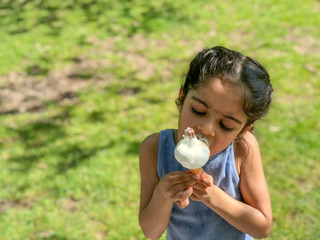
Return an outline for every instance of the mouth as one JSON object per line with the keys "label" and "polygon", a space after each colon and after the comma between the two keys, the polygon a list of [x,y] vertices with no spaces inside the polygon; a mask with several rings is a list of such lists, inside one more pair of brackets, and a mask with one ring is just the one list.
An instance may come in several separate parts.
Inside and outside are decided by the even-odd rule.
{"label": "mouth", "polygon": [[198,139],[204,142],[209,146],[210,144],[209,140],[201,135],[202,134],[195,134]]}

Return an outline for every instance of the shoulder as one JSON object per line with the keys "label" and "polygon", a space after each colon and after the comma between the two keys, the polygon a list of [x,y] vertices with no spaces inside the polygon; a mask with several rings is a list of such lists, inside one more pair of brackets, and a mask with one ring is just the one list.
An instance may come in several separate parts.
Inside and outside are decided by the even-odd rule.
{"label": "shoulder", "polygon": [[155,133],[151,135],[150,135],[144,139],[140,146],[139,157],[140,165],[140,169],[141,171],[152,168],[152,169],[156,170],[158,151],[159,141],[160,137],[160,133]]}
{"label": "shoulder", "polygon": [[150,135],[144,139],[140,146],[140,154],[146,152],[150,153],[157,154],[158,150],[159,141],[160,137],[160,133],[155,133],[151,135]]}
{"label": "shoulder", "polygon": [[236,141],[234,145],[234,152],[237,164],[237,167],[239,171],[239,173],[245,168],[252,166],[253,163],[254,165],[254,162],[260,162],[261,160],[259,146],[258,142],[254,135],[250,132],[246,132],[242,137],[241,140]]}

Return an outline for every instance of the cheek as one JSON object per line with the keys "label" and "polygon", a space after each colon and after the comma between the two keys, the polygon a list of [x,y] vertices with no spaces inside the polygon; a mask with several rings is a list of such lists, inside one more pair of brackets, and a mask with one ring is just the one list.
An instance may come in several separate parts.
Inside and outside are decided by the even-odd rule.
{"label": "cheek", "polygon": [[197,126],[194,125],[194,121],[190,118],[186,118],[184,121],[185,125],[187,125],[189,127],[193,127],[193,128]]}
{"label": "cheek", "polygon": [[195,127],[195,123],[196,124],[193,116],[184,109],[180,114],[179,122],[179,126],[187,128],[185,127]]}
{"label": "cheek", "polygon": [[233,140],[233,138],[231,137],[227,137],[223,135],[216,134],[214,138],[214,140],[210,147],[210,152],[211,156],[220,152],[227,148],[231,143]]}

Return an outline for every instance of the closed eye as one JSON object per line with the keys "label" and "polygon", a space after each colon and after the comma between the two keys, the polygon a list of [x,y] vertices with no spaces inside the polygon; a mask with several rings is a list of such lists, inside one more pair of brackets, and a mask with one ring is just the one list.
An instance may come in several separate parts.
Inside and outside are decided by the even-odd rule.
{"label": "closed eye", "polygon": [[199,116],[203,116],[207,113],[198,111],[193,107],[191,107],[191,109],[192,113],[193,113]]}
{"label": "closed eye", "polygon": [[234,129],[229,128],[226,126],[220,121],[219,124],[222,129],[227,132],[230,132]]}

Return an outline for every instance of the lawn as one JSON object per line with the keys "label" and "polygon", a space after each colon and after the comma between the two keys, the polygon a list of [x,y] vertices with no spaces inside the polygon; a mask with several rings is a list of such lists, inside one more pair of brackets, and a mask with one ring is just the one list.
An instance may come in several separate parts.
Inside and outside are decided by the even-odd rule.
{"label": "lawn", "polygon": [[138,223],[140,181],[138,155],[140,142],[147,136],[162,129],[176,127],[178,114],[174,101],[187,70],[189,61],[203,48],[221,45],[237,50],[258,60],[268,69],[275,92],[269,115],[255,125],[255,134],[260,144],[265,172],[271,195],[274,218],[271,235],[266,239],[320,239],[320,196],[319,151],[320,121],[320,2],[315,0],[271,1],[236,0],[222,1],[160,0],[156,1],[94,0],[35,1],[23,0],[16,1],[4,0],[0,3],[0,120],[0,240],[19,240],[23,239],[40,240],[144,239]]}

